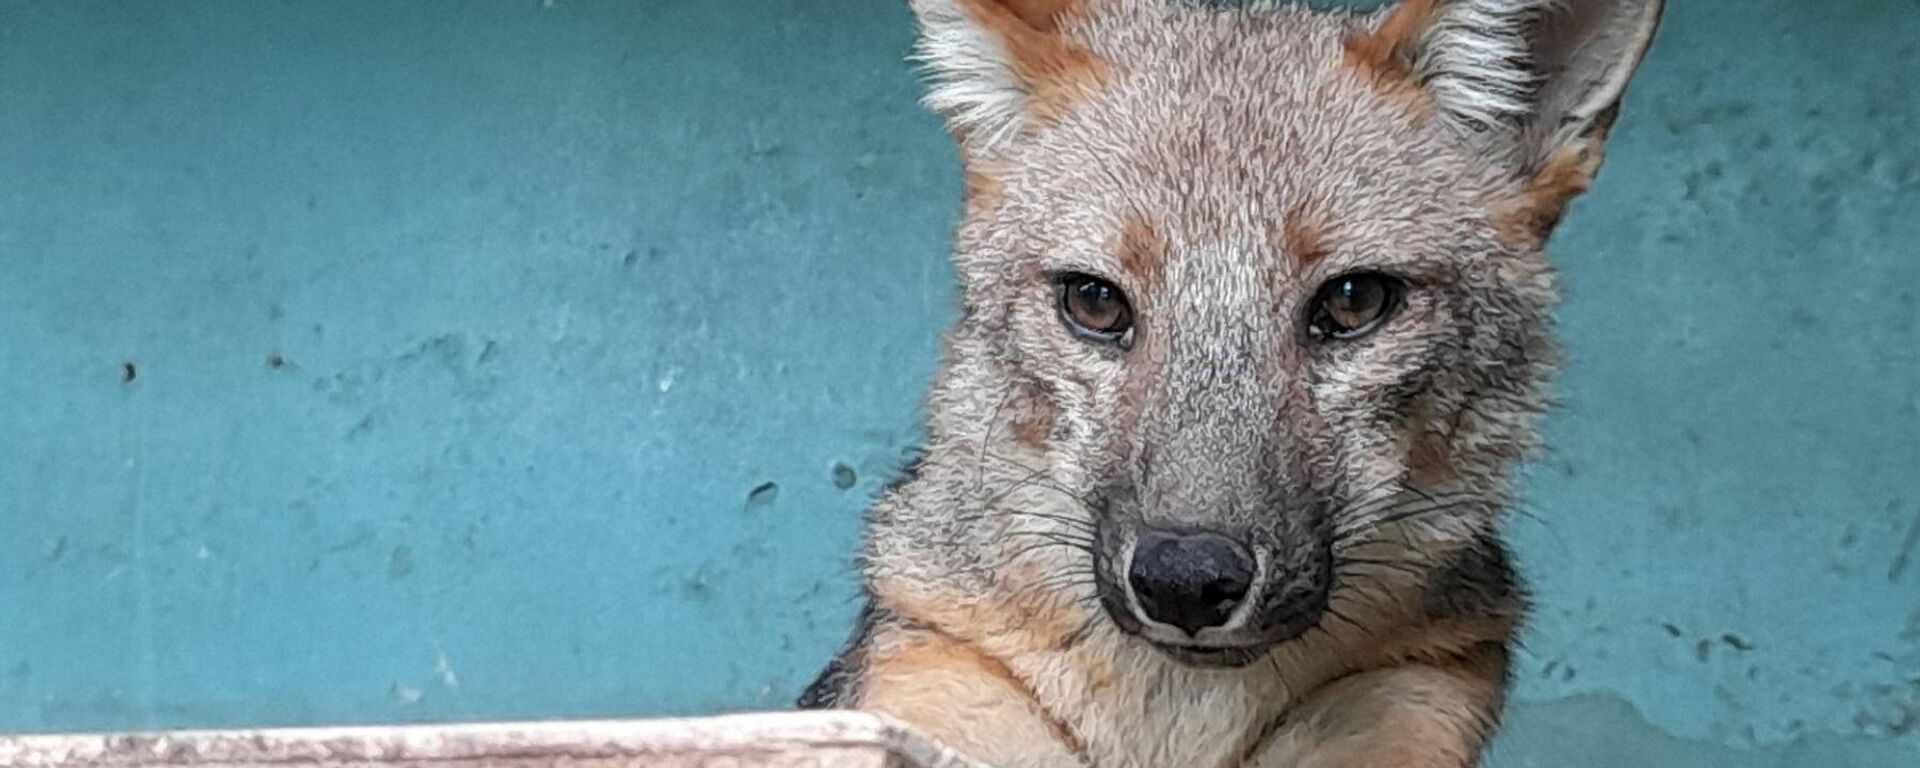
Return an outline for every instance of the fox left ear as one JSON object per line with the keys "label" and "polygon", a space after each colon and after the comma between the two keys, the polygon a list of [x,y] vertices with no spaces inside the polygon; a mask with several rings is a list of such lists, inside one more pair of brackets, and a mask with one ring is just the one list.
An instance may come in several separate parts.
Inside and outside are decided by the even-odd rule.
{"label": "fox left ear", "polygon": [[1069,39],[1061,28],[1064,23],[1110,0],[909,0],[921,27],[916,56],[925,66],[931,84],[924,102],[943,115],[963,148],[975,152],[988,151],[1018,134],[1036,118],[1041,118],[1098,79],[1102,63]]}
{"label": "fox left ear", "polygon": [[1348,41],[1348,55],[1376,73],[1409,77],[1424,89],[1437,116],[1453,124],[1476,148],[1530,180],[1533,226],[1550,230],[1568,199],[1584,191],[1600,165],[1605,142],[1627,85],[1649,47],[1659,23],[1664,0],[1404,0],[1373,27]]}

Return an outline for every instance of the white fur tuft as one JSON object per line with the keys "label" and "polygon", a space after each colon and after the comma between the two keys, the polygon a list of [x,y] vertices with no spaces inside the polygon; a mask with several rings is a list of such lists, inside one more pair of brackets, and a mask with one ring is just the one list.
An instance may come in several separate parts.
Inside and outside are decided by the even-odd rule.
{"label": "white fur tuft", "polygon": [[1414,69],[1442,109],[1467,127],[1484,130],[1512,126],[1531,110],[1531,98],[1539,82],[1528,68],[1527,23],[1549,8],[1553,0],[1457,0],[1447,5],[1421,42]]}
{"label": "white fur tuft", "polygon": [[945,116],[954,131],[966,136],[969,143],[984,150],[1018,133],[1030,91],[1014,71],[1010,53],[992,33],[974,20],[955,0],[913,0],[912,5],[919,17],[921,33],[913,59],[923,65],[930,85],[922,103]]}

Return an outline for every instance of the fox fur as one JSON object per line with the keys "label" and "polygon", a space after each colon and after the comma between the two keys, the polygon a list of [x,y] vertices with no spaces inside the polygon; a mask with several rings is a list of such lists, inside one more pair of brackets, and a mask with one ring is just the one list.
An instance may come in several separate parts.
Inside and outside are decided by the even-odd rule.
{"label": "fox fur", "polygon": [[[803,708],[856,708],[894,716],[997,768],[1471,767],[1499,722],[1513,645],[1528,603],[1499,534],[1514,465],[1534,449],[1556,355],[1549,322],[1557,290],[1543,247],[1569,201],[1592,183],[1624,91],[1658,27],[1661,0],[1410,0],[1373,12],[1168,0],[913,0],[932,107],[946,117],[963,161],[967,200],[953,246],[963,305],[930,395],[923,458],[872,506],[862,560],[866,606],[849,643],[801,698]],[[1135,548],[1146,530],[1219,532],[1255,569],[1230,621],[1186,634],[1142,619]],[[1356,274],[1387,275],[1400,286],[1392,311],[1362,338],[1328,339],[1309,327],[1328,282]],[[1062,275],[1091,275],[1125,295],[1132,322],[1123,343],[1096,343],[1063,321]]]}

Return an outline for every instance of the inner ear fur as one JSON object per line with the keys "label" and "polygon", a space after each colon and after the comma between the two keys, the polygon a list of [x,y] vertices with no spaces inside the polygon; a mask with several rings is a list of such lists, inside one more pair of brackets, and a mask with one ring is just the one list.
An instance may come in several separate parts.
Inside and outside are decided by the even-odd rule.
{"label": "inner ear fur", "polygon": [[1648,50],[1659,23],[1663,0],[1405,0],[1347,39],[1348,61],[1379,81],[1419,89],[1428,112],[1446,122],[1488,162],[1507,168],[1523,180],[1522,195],[1504,205],[1516,231],[1541,237],[1557,223],[1569,201],[1589,187],[1604,157],[1604,147],[1627,85]]}
{"label": "inner ear fur", "polygon": [[916,57],[924,64],[930,85],[924,103],[945,117],[950,129],[964,148],[982,155],[1034,124],[1043,123],[1066,109],[1077,95],[1098,84],[1104,73],[1104,62],[1065,36],[1062,26],[1078,15],[1091,12],[1096,4],[1113,0],[911,0],[921,28]]}

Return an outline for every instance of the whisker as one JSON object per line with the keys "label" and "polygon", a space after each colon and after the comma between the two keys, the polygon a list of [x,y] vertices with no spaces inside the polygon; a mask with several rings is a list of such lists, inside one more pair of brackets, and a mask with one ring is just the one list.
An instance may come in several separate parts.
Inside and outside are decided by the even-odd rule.
{"label": "whisker", "polygon": [[1422,505],[1410,505],[1403,507],[1390,507],[1355,521],[1351,521],[1334,535],[1333,543],[1338,544],[1388,526],[1429,515],[1442,514],[1486,502],[1483,498],[1475,494],[1463,492],[1439,497],[1433,502]]}
{"label": "whisker", "polygon": [[1408,562],[1395,560],[1386,560],[1370,558],[1340,557],[1336,565],[1352,565],[1385,568],[1416,577],[1425,577],[1428,572]]}

